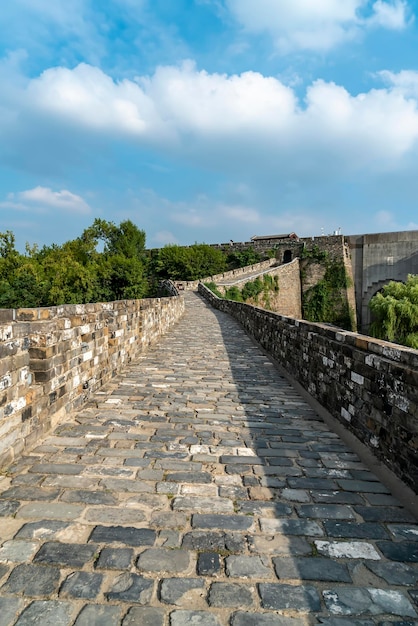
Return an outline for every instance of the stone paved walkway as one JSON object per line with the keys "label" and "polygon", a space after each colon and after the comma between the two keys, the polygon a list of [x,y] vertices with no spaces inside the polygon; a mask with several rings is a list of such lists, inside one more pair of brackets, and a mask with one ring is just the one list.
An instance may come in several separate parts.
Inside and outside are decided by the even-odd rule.
{"label": "stone paved walkway", "polygon": [[102,391],[70,422],[63,424],[0,478],[0,626],[221,626],[296,626],[320,624],[328,626],[408,626],[418,623],[418,528],[413,518],[305,402],[231,318],[210,309],[196,294],[186,294],[187,314],[163,340]]}

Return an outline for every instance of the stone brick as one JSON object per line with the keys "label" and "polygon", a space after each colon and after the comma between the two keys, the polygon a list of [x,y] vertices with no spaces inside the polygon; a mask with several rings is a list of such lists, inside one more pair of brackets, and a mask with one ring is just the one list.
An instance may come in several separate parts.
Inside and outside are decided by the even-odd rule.
{"label": "stone brick", "polygon": [[57,564],[66,567],[82,567],[88,562],[92,560],[97,548],[95,545],[89,545],[69,543],[68,544],[56,542],[48,542],[43,544],[34,558],[34,562],[38,563]]}
{"label": "stone brick", "polygon": [[232,608],[249,607],[254,605],[253,593],[255,592],[255,587],[250,587],[241,584],[217,582],[211,585],[208,597],[209,606],[213,607],[222,608],[227,607]]}
{"label": "stone brick", "polygon": [[149,604],[152,596],[154,582],[136,574],[124,573],[117,577],[113,582],[109,591],[105,594],[108,600],[113,601],[118,601],[136,603],[143,605]]}
{"label": "stone brick", "polygon": [[156,536],[155,531],[145,528],[140,528],[116,526],[96,526],[93,530],[88,540],[98,543],[119,543],[134,546],[149,546],[154,544]]}
{"label": "stone brick", "polygon": [[86,572],[75,572],[68,576],[63,583],[60,592],[60,596],[64,597],[88,599],[95,599],[99,593],[103,577],[99,574]]}
{"label": "stone brick", "polygon": [[258,584],[262,607],[266,609],[275,610],[285,610],[291,609],[298,612],[314,612],[319,611],[321,607],[320,598],[316,589],[312,586],[304,585],[294,586],[282,584],[267,583]]}
{"label": "stone brick", "polygon": [[34,601],[25,609],[16,622],[16,626],[32,626],[35,624],[42,624],[42,626],[69,626],[72,622],[72,607],[70,603],[51,600],[45,601]]}
{"label": "stone brick", "polygon": [[197,578],[172,578],[170,579],[164,579],[161,584],[160,591],[160,597],[162,602],[182,607],[189,605],[196,605],[205,594],[204,589],[204,580]]}
{"label": "stone brick", "polygon": [[81,611],[76,620],[74,626],[120,626],[121,606],[111,606],[90,604],[85,606]]}
{"label": "stone brick", "polygon": [[171,550],[163,548],[154,548],[146,550],[139,555],[137,562],[137,567],[141,570],[149,572],[158,572],[179,573],[186,572],[190,569],[191,559],[191,553],[185,550]]}
{"label": "stone brick", "polygon": [[60,570],[55,567],[48,567],[29,564],[23,564],[15,567],[2,589],[3,592],[15,594],[23,594],[30,597],[45,595],[50,595],[58,590],[60,575]]}
{"label": "stone brick", "polygon": [[[150,607],[131,607],[122,622],[122,626],[163,626],[165,613],[162,609]],[[102,626],[108,626],[104,622]]]}
{"label": "stone brick", "polygon": [[197,611],[177,610],[170,613],[170,626],[189,626],[192,624],[196,626],[222,626],[221,622],[216,615],[205,611]]}

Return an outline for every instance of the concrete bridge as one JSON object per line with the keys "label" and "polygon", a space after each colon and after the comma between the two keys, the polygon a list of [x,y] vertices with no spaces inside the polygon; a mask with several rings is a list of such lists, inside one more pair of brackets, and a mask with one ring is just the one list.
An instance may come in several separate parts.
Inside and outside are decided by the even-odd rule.
{"label": "concrete bridge", "polygon": [[[212,300],[217,307],[230,307],[229,314],[215,309],[195,293],[185,293],[185,314],[181,297],[146,303],[113,303],[55,310],[17,311],[3,328],[2,361],[9,363],[9,374],[3,374],[1,436],[14,446],[14,459],[0,477],[0,626],[188,626],[408,626],[418,623],[418,509],[415,496],[343,427],[276,364],[280,350],[287,370],[293,372],[292,351],[300,360],[300,370],[312,371],[310,392],[320,397],[321,380],[330,396],[340,397],[345,383],[354,404],[341,416],[347,425],[360,423],[358,398],[373,395],[373,370],[377,373],[386,406],[399,433],[409,420],[412,441],[416,428],[417,353],[383,343],[365,344],[359,336],[285,318],[241,304]],[[404,439],[400,470],[409,482],[417,477],[412,462],[414,446]],[[254,337],[263,329],[265,345],[275,360],[249,337],[233,316],[240,317]],[[362,404],[366,419],[376,418],[371,405]],[[54,427],[42,437],[42,420]],[[273,328],[278,351],[271,350]],[[377,448],[386,455],[385,442],[379,441]],[[33,389],[34,383],[43,391],[37,397]],[[124,370],[116,369],[121,358]]]}

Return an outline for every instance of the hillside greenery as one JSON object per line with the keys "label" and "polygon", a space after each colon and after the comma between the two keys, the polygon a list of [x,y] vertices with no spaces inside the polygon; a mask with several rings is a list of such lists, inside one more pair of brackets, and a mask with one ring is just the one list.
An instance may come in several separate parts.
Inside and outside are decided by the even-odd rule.
{"label": "hillside greenery", "polygon": [[370,330],[372,336],[404,345],[418,350],[418,275],[409,275],[406,283],[391,281],[378,293],[372,298],[369,305],[373,318]]}

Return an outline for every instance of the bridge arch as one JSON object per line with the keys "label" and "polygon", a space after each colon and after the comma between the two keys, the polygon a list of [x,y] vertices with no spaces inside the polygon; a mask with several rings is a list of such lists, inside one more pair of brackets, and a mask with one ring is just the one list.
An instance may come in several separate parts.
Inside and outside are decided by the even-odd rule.
{"label": "bridge arch", "polygon": [[367,290],[363,297],[363,301],[362,305],[363,309],[362,313],[363,325],[363,333],[368,334],[371,324],[373,320],[373,316],[369,306],[371,299],[378,293],[382,291],[385,286],[391,282],[404,282],[400,280],[390,279],[384,279],[370,285]]}

